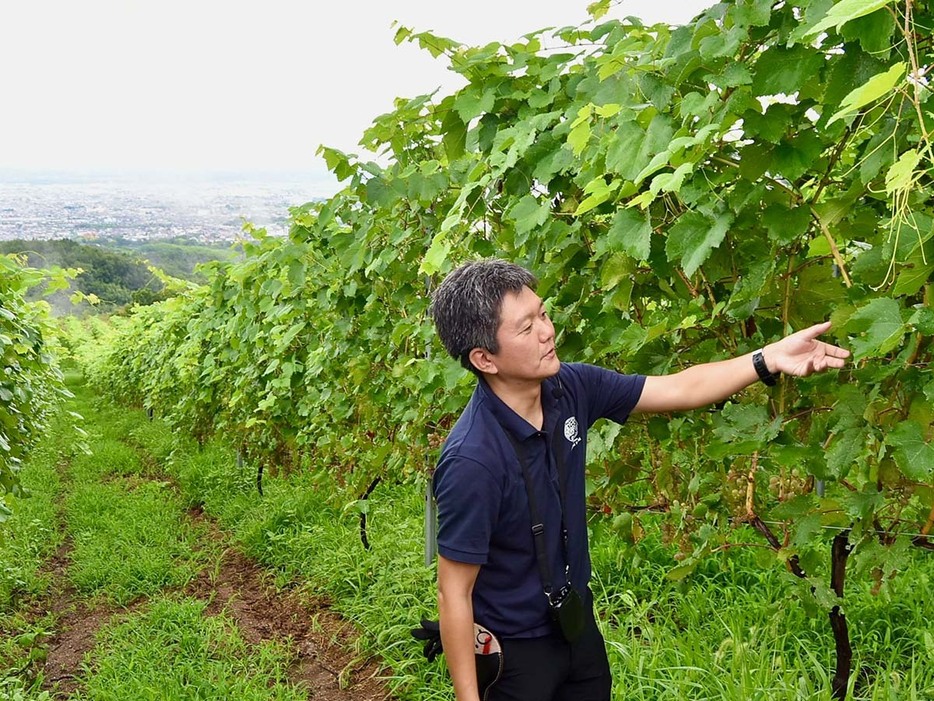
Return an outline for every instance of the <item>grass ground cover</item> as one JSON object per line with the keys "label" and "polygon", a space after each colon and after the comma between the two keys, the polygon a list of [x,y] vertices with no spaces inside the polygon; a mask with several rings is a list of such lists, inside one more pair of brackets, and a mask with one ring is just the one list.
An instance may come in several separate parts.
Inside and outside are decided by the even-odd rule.
{"label": "grass ground cover", "polygon": [[64,402],[61,414],[51,422],[47,439],[40,442],[25,461],[20,476],[29,496],[9,501],[13,512],[9,520],[0,525],[0,699],[14,701],[43,700],[49,697],[42,692],[29,693],[16,673],[28,670],[44,658],[43,642],[55,624],[51,615],[29,616],[26,610],[31,602],[49,590],[54,573],[44,569],[44,565],[53,554],[61,548],[64,538],[57,506],[63,490],[62,470],[75,456],[80,454],[83,437],[73,430],[73,418],[66,413],[79,409],[79,400],[72,398]]}
{"label": "grass ground cover", "polygon": [[423,617],[434,615],[434,575],[422,562],[422,521],[413,487],[391,489],[372,501],[368,513],[370,549],[364,548],[360,536],[360,505],[356,503],[345,509],[334,503],[333,494],[336,486],[328,476],[305,473],[265,478],[263,498],[256,491],[253,469],[237,466],[236,455],[220,442],[210,442],[201,451],[193,443],[179,442],[169,466],[190,506],[200,504],[230,530],[246,552],[276,572],[279,584],[302,583],[327,592],[336,610],[357,624],[365,633],[360,642],[367,654],[378,654],[393,670],[392,686],[402,699],[447,699],[451,695],[441,666],[424,662],[408,631]]}
{"label": "grass ground cover", "polygon": [[56,498],[62,486],[57,466],[69,458],[69,444],[64,435],[64,422],[56,422],[50,430],[57,439],[44,442],[32,453],[21,473],[22,481],[30,487],[30,497],[12,501],[13,516],[0,527],[0,611],[19,597],[34,594],[41,589],[40,564],[61,544],[61,536],[57,528]]}
{"label": "grass ground cover", "polygon": [[[246,553],[265,565],[278,583],[295,589],[326,592],[336,609],[365,631],[356,644],[358,659],[379,654],[391,668],[391,681],[400,699],[426,701],[451,697],[443,663],[426,663],[408,631],[420,618],[435,616],[434,571],[424,566],[422,551],[423,485],[382,483],[364,504],[346,496],[331,475],[303,472],[265,477],[263,497],[257,493],[253,468],[239,465],[234,452],[219,439],[200,447],[142,413],[102,401],[78,384],[74,407],[86,412],[90,456],[75,454],[68,439],[53,457],[35,453],[35,518],[22,520],[8,543],[21,541],[27,524],[44,523],[50,534],[33,557],[33,591],[43,587],[39,564],[63,538],[55,529],[57,498],[72,543],[70,575],[84,598],[138,603],[102,627],[82,672],[76,698],[295,698],[285,676],[291,654],[276,642],[246,643],[226,610],[205,617],[205,600],[184,594],[180,587],[201,570],[219,567],[218,551],[205,547],[201,528],[182,515],[196,505],[204,508]],[[602,521],[595,521],[592,540],[595,594],[615,676],[614,701],[661,699],[826,699],[833,646],[825,614],[808,615],[798,581],[782,572],[759,567],[754,550],[738,550],[711,560],[684,583],[666,580],[672,554],[647,520],[648,536],[635,548],[624,545]],[[853,699],[934,699],[934,630],[928,613],[934,609],[934,563],[927,552],[910,552],[907,565],[886,597],[875,597],[855,576],[848,586],[846,605],[855,649]],[[30,640],[55,627],[54,616],[11,624],[16,608],[7,600],[7,630],[12,632],[0,653],[3,667],[23,666]],[[0,699],[41,699],[39,685],[11,687],[10,678],[0,674]],[[361,540],[360,513],[367,512],[368,550]],[[64,481],[52,468],[67,464]]]}
{"label": "grass ground cover", "polygon": [[[810,616],[799,582],[785,571],[760,567],[754,550],[735,551],[710,560],[691,580],[679,583],[666,579],[673,555],[654,530],[636,549],[623,545],[606,524],[597,521],[593,530],[594,588],[616,680],[614,701],[661,699],[827,699],[834,644],[824,611]],[[366,630],[364,642],[372,652],[381,654],[394,670],[394,682],[401,699],[449,698],[443,665],[425,663],[407,632],[422,616],[435,616],[433,573],[422,561],[422,487],[411,485],[381,485],[367,501],[369,551],[362,544],[359,527],[360,504],[348,498],[343,509],[333,495],[341,488],[326,475],[300,474],[266,478],[263,498],[256,493],[251,468],[238,468],[234,453],[218,441],[200,450],[181,442],[171,464],[186,499],[217,515],[249,553],[279,573],[281,582],[312,582],[333,596],[336,607]],[[873,597],[869,583],[853,578],[845,603],[855,649],[852,699],[934,699],[934,669],[923,661],[934,657],[934,632],[929,611],[934,610],[934,561],[927,552],[909,553],[909,566],[897,579],[889,597]]]}
{"label": "grass ground cover", "polygon": [[118,604],[126,604],[140,596],[153,594],[168,586],[181,586],[192,578],[199,565],[199,554],[195,547],[196,535],[184,518],[184,510],[170,483],[152,474],[137,450],[123,441],[132,427],[146,421],[142,412],[117,409],[111,405],[99,404],[87,413],[90,421],[88,431],[92,453],[75,457],[68,472],[73,488],[65,498],[63,508],[67,529],[72,541],[70,576],[80,593],[105,595]]}
{"label": "grass ground cover", "polygon": [[80,401],[74,397],[65,401],[59,414],[50,424],[48,437],[39,443],[24,463],[20,476],[28,495],[11,501],[12,517],[0,526],[0,700],[44,699],[42,692],[31,693],[25,688],[17,673],[27,671],[44,657],[42,642],[49,635],[54,623],[51,615],[29,616],[28,611],[31,602],[49,591],[54,574],[44,569],[45,562],[62,546],[65,536],[61,528],[58,505],[64,488],[62,473],[72,459],[81,454],[83,437],[73,430],[73,417],[66,414],[80,409]]}
{"label": "grass ground cover", "polygon": [[199,566],[199,554],[195,549],[195,535],[183,519],[179,501],[165,483],[116,480],[107,483],[81,484],[68,497],[65,508],[68,528],[74,538],[70,573],[72,580],[79,591],[86,594],[100,594],[110,597],[116,604],[126,604],[140,596],[153,594],[168,586],[180,587],[191,579]]}
{"label": "grass ground cover", "polygon": [[[749,548],[709,560],[694,579],[681,583],[667,581],[666,574],[672,563],[671,555],[657,538],[649,538],[636,549],[622,548],[599,527],[593,537],[594,566],[605,604],[612,659],[616,659],[621,678],[644,679],[618,698],[638,699],[682,697],[720,699],[826,699],[834,657],[834,644],[826,611],[817,609],[804,583],[781,568],[764,568],[759,560],[763,551]],[[844,605],[854,651],[850,696],[859,699],[934,699],[934,667],[925,662],[934,658],[934,559],[928,551],[907,548],[905,568],[879,596],[873,593],[873,579],[850,568]],[[653,661],[652,674],[646,674],[645,658]],[[744,540],[756,543],[754,534]]]}
{"label": "grass ground cover", "polygon": [[85,685],[73,698],[84,701],[111,701],[171,699],[186,699],[202,701],[297,701],[308,697],[288,683],[286,672],[290,659],[290,653],[280,645],[272,642],[249,647],[228,615],[205,616],[206,601],[182,597],[177,599],[157,598],[142,613],[131,615],[101,632],[98,653],[89,667]]}
{"label": "grass ground cover", "polygon": [[[16,516],[3,528],[0,615],[0,701],[44,701],[51,698],[94,699],[236,699],[282,701],[308,697],[307,679],[317,683],[313,695],[323,701],[384,698],[368,687],[366,693],[344,692],[306,649],[295,649],[292,634],[311,646],[299,603],[279,601],[266,591],[254,572],[256,564],[230,556],[230,545],[210,521],[187,511],[175,485],[161,467],[174,441],[163,425],[149,422],[144,412],[103,402],[74,375],[69,380],[75,396],[68,408],[84,414],[85,439],[58,430],[32,457],[23,474],[35,497],[19,501]],[[323,644],[315,644],[316,655],[339,659]],[[276,617],[261,608],[276,609]]]}

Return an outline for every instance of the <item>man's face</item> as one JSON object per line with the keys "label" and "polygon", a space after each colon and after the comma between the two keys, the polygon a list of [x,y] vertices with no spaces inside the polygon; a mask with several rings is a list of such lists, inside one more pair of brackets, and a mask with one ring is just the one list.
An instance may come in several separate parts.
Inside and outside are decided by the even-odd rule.
{"label": "man's face", "polygon": [[520,293],[507,293],[502,302],[500,325],[497,331],[499,351],[491,355],[500,379],[533,380],[540,381],[556,374],[561,366],[555,350],[555,329],[540,299],[529,287],[524,287]]}

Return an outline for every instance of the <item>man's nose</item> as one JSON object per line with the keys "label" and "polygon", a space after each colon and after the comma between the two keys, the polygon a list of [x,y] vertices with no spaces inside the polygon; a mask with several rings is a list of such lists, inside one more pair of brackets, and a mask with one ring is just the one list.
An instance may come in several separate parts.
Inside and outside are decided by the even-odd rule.
{"label": "man's nose", "polygon": [[543,341],[547,341],[553,336],[555,332],[554,327],[550,319],[544,319],[541,324],[539,330],[540,339]]}

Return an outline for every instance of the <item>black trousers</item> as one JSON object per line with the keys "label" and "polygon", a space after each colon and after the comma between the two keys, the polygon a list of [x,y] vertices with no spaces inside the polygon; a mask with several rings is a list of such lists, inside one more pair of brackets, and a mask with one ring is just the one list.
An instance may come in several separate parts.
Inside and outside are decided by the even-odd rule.
{"label": "black trousers", "polygon": [[486,701],[610,701],[611,677],[604,641],[591,614],[585,631],[574,644],[570,644],[558,633],[539,638],[502,640],[504,667],[501,677],[490,690]]}

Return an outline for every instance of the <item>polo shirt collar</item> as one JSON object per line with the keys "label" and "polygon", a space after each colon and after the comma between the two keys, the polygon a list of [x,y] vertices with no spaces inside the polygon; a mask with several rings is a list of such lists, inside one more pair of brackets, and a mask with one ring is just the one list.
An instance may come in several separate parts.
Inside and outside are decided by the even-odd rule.
{"label": "polo shirt collar", "polygon": [[[492,390],[484,377],[478,376],[477,391],[499,424],[519,440],[523,441],[539,433],[536,429],[501,400]],[[553,395],[552,389],[555,382],[553,378],[548,378],[542,382],[542,400],[544,416],[543,431],[552,434],[558,418],[558,401]]]}

